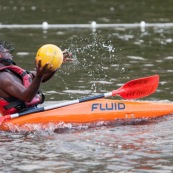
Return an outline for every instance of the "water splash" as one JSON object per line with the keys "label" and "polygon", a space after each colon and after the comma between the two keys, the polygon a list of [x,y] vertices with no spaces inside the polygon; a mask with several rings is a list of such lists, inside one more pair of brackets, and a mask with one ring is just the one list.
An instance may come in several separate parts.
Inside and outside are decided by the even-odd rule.
{"label": "water splash", "polygon": [[[108,85],[109,82],[114,78],[114,82],[115,80],[115,76],[119,76],[119,74],[121,74],[125,72],[125,67],[121,67],[121,61],[118,57],[118,50],[114,47],[109,35],[108,35],[107,39],[100,36],[100,35],[96,33],[92,33],[92,34],[82,37],[78,35],[74,35],[69,38],[61,47],[67,47],[68,44],[68,51],[72,51],[74,60],[73,62],[69,64],[65,64],[60,72],[61,80],[63,77],[63,84],[64,82],[66,88],[72,88],[77,86],[75,86],[75,82],[79,84],[79,88],[83,88],[85,94],[85,90],[91,90],[91,93],[96,92],[96,87],[98,92],[104,88],[104,85]],[[77,81],[73,81],[74,85],[72,87],[72,83],[71,79],[73,78]],[[82,69],[82,76],[80,75],[81,73],[81,67]],[[85,83],[81,82],[79,83],[79,81],[85,81]],[[101,81],[105,81],[104,83],[100,82]],[[71,83],[71,86],[69,86],[69,83]],[[94,81],[93,83],[90,81]],[[112,64],[111,66],[109,65]],[[105,80],[106,77],[106,81]]]}
{"label": "water splash", "polygon": [[8,123],[6,125],[9,129],[12,132],[17,133],[15,132],[26,133],[41,133],[45,134],[56,133],[71,133],[75,132],[84,131],[91,128],[96,128],[106,126],[112,127],[128,125],[136,125],[148,123],[153,122],[153,120],[144,118],[142,119],[126,119],[120,120],[122,119],[116,119],[113,121],[100,121],[89,123],[66,123],[62,122],[56,123],[52,123],[52,122],[45,124],[40,123],[36,124],[25,124],[20,126]]}

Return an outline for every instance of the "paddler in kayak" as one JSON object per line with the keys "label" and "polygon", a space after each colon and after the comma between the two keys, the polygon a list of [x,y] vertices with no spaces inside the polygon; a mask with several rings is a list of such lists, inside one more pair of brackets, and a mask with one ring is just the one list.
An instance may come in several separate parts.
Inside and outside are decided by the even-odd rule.
{"label": "paddler in kayak", "polygon": [[[44,95],[43,94],[39,89],[40,85],[42,82],[46,82],[53,77],[58,68],[52,66],[52,64],[48,62],[43,63],[40,56],[42,56],[44,52],[40,52],[37,59],[36,60],[36,71],[34,72],[27,71],[17,66],[13,60],[13,56],[11,54],[14,50],[14,49],[13,45],[8,43],[4,41],[0,41],[0,111],[1,115],[11,114],[14,113],[23,111],[34,107],[38,105],[39,104],[43,103],[44,99]],[[67,61],[70,60],[71,53],[64,51],[62,55],[62,57],[63,61]],[[51,45],[49,45],[48,49],[52,49]],[[41,51],[43,50],[42,48]]]}

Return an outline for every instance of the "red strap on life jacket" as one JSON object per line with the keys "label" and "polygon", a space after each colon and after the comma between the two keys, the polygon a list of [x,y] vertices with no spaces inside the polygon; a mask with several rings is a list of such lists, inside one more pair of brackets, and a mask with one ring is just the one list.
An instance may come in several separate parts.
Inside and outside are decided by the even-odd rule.
{"label": "red strap on life jacket", "polygon": [[0,71],[7,69],[8,69],[16,73],[22,78],[23,86],[27,87],[26,88],[30,85],[32,80],[30,75],[28,74],[27,73],[25,70],[17,66],[13,65],[12,66],[8,66],[0,67]]}

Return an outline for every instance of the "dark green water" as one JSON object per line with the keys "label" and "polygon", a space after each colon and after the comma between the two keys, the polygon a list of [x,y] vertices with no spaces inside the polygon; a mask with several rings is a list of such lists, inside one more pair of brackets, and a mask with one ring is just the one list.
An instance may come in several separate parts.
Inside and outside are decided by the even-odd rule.
{"label": "dark green water", "polygon": [[162,22],[172,22],[173,17],[171,16],[173,2],[170,0],[165,1],[157,0],[143,0],[139,1],[129,0],[124,0],[123,2],[120,0],[89,0],[85,1],[73,0],[72,1],[66,0],[63,1],[59,0],[53,0],[49,2],[45,0],[36,1],[34,0],[23,1],[21,0],[12,0],[8,1],[4,0],[1,0],[1,17],[1,23],[8,24],[20,23],[21,24],[36,24],[44,22],[42,21],[47,21],[52,24],[59,23],[67,24],[84,23],[84,24],[93,21],[97,21],[97,23],[132,23],[141,22],[141,20],[152,23],[155,22],[157,23]]}
{"label": "dark green water", "polygon": [[[173,73],[173,31],[172,27],[162,26],[160,27],[156,26],[143,28],[137,27],[116,27],[96,28],[96,30],[89,28],[57,28],[45,30],[41,28],[29,28],[30,25],[26,28],[0,28],[0,39],[15,43],[16,50],[13,55],[18,65],[29,70],[34,70],[34,61],[36,53],[39,47],[45,44],[50,43],[56,44],[63,49],[68,49],[73,52],[74,61],[63,65],[56,74],[54,78],[47,83],[42,85],[41,88],[46,95],[46,103],[52,103],[63,100],[70,100],[94,94],[107,92],[118,88],[126,82],[133,79],[156,74],[160,74],[160,81],[158,89],[154,94],[140,100],[154,101],[173,101],[172,83]],[[70,124],[60,124],[61,129],[68,129],[67,132],[62,131],[62,134],[53,132],[56,127],[51,127],[48,131],[44,132],[40,131],[33,133],[14,133],[0,132],[0,151],[1,155],[0,164],[0,172],[43,172],[47,173],[64,172],[133,172],[139,172],[143,173],[152,172],[163,173],[161,172],[171,173],[173,169],[172,155],[173,151],[172,125],[173,119],[171,115],[163,118],[145,121],[122,123],[91,128],[82,125],[73,130]],[[128,0],[122,1],[118,0],[98,0],[78,1],[80,0],[66,1],[55,0],[49,1],[44,0],[36,1],[32,0],[26,1],[19,0],[13,1],[0,0],[0,27],[7,24],[41,24],[45,21],[51,24],[90,24],[93,20],[100,24],[134,24],[143,21],[147,23],[173,23],[173,1],[148,0],[142,1]]]}

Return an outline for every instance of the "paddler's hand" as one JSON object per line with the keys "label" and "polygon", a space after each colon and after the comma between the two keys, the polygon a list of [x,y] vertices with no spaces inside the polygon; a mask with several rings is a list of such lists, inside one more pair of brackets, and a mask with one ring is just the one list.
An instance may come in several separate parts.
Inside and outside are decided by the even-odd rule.
{"label": "paddler's hand", "polygon": [[63,52],[63,63],[68,62],[69,62],[73,61],[72,56],[72,52],[67,52],[69,51],[65,50]]}
{"label": "paddler's hand", "polygon": [[39,60],[36,64],[36,76],[41,76],[42,77],[47,74],[48,74],[52,73],[50,74],[55,73],[53,69],[52,71],[52,64],[51,66],[48,62],[43,66],[41,66],[41,60]]}
{"label": "paddler's hand", "polygon": [[36,74],[37,76],[41,76],[42,77],[42,81],[43,83],[46,82],[53,77],[55,73],[58,69],[53,70],[51,65],[50,67],[49,64],[50,63],[46,63],[42,68],[41,65],[41,60],[39,60],[37,64],[36,62]]}

